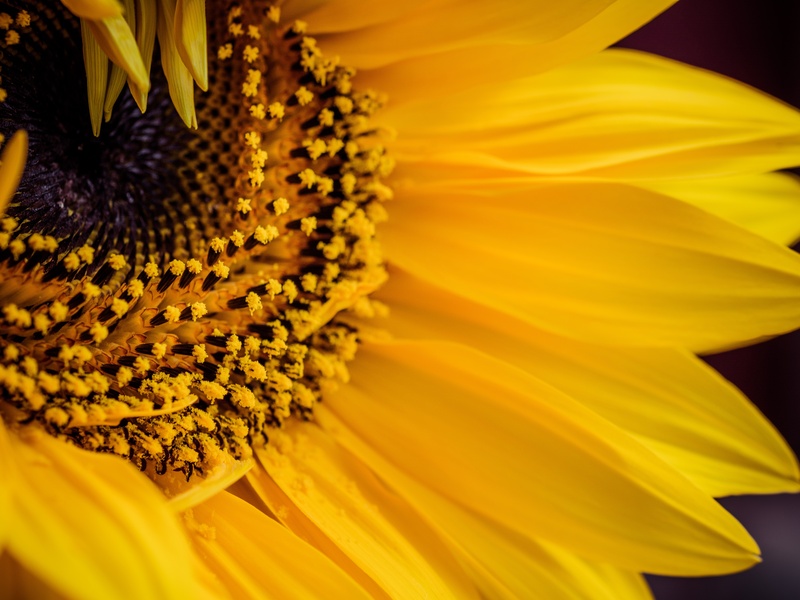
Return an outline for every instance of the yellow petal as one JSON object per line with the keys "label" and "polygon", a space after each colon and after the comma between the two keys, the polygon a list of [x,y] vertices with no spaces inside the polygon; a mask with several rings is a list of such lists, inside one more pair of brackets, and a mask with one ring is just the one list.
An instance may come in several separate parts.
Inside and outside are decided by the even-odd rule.
{"label": "yellow petal", "polygon": [[234,598],[292,598],[303,599],[328,598],[369,598],[366,594],[340,569],[326,557],[273,520],[242,500],[224,491],[191,510],[190,524],[195,529],[194,542],[210,570],[214,571]]}
{"label": "yellow petal", "polygon": [[99,136],[103,115],[103,111],[107,87],[108,69],[108,58],[98,42],[88,22],[81,19],[81,29],[83,48],[83,53],[87,82],[88,105],[92,130],[95,136]]}
{"label": "yellow petal", "polygon": [[[136,40],[140,55],[149,80],[151,66],[154,49],[157,26],[157,7],[156,0],[139,0],[135,3],[136,15]],[[131,93],[138,106],[143,113],[146,109],[148,93],[148,89],[140,89],[129,77],[128,82]]]}
{"label": "yellow petal", "polygon": [[121,3],[117,0],[62,0],[62,3],[72,12],[79,17],[96,20],[101,19],[118,17],[123,14],[123,8]]}
{"label": "yellow petal", "polygon": [[170,96],[179,114],[186,125],[191,128],[197,128],[197,122],[194,101],[194,91],[192,75],[183,62],[178,52],[173,30],[175,20],[176,0],[160,0],[158,15],[157,31],[161,55],[162,66],[167,79]]}
{"label": "yellow petal", "polygon": [[593,345],[550,334],[526,323],[457,296],[393,268],[388,282],[376,297],[390,305],[390,317],[374,324],[402,339],[440,339],[472,346],[521,369],[562,391],[637,437],[641,442],[711,495],[800,491],[798,464],[787,444],[755,407],[737,390],[703,362],[686,352],[669,348],[618,348]]}
{"label": "yellow petal", "polygon": [[136,42],[130,27],[123,16],[95,21],[87,21],[88,25],[102,49],[114,63],[124,70],[136,85],[142,89],[149,89],[150,84],[147,70],[145,68]]}
{"label": "yellow petal", "polygon": [[758,548],[743,528],[713,500],[620,429],[527,374],[476,351],[452,343],[408,343],[364,344],[354,365],[351,383],[325,398],[327,406],[361,439],[405,474],[444,497],[530,539],[547,539],[587,558],[634,571],[690,575],[732,572],[754,564]]}
{"label": "yellow petal", "polygon": [[[124,87],[127,77],[125,71],[115,64],[111,67],[111,73],[109,77],[104,106],[104,118],[105,122],[109,121],[111,117],[114,105]],[[136,13],[134,0],[124,0],[124,17],[131,31],[136,31]]]}
{"label": "yellow petal", "polygon": [[23,130],[18,130],[3,149],[0,159],[0,216],[4,213],[19,184],[27,158],[28,142],[27,133]]}
{"label": "yellow petal", "polygon": [[58,593],[32,574],[15,560],[7,553],[0,552],[0,596],[5,599],[14,600],[69,600],[63,595]]}
{"label": "yellow petal", "polygon": [[195,584],[190,571],[191,551],[182,531],[157,488],[126,461],[116,457],[83,451],[44,434],[37,434],[24,441],[11,436],[11,454],[15,474],[13,480],[13,509],[6,515],[9,520],[8,550],[25,567],[55,589],[71,597],[106,599],[111,598],[183,598],[194,594]]}
{"label": "yellow petal", "polygon": [[800,239],[800,178],[789,174],[768,173],[711,179],[642,182],[643,186],[693,204],[780,244],[789,245]]}
{"label": "yellow petal", "polygon": [[[452,95],[463,90],[486,85],[493,85],[536,74],[598,52],[634,31],[671,5],[676,0],[659,0],[644,2],[637,0],[617,0],[576,29],[551,41],[534,43],[530,40],[520,43],[477,44],[444,52],[413,57],[371,69],[360,69],[358,77],[361,84],[387,93],[391,99],[391,107],[423,98],[430,100]],[[400,6],[404,3],[393,3],[392,6]]]}
{"label": "yellow petal", "polygon": [[[467,598],[476,596],[474,589],[450,553],[413,511],[376,480],[368,470],[339,448],[313,425],[296,424],[285,433],[270,433],[270,444],[258,454],[260,463],[286,496],[300,510],[392,598],[418,598],[427,595],[438,598]],[[279,514],[287,509],[278,509],[275,495],[267,483],[260,488],[267,493],[267,504]]]}
{"label": "yellow petal", "polygon": [[400,194],[392,209],[392,218],[383,229],[386,253],[391,261],[428,281],[550,331],[601,343],[687,347],[695,351],[706,351],[788,331],[800,325],[800,256],[687,204],[637,188],[616,184],[564,183],[499,196],[438,193]]}
{"label": "yellow petal", "polygon": [[[342,56],[348,64],[357,68],[372,68],[411,57],[476,45],[544,42],[556,39],[579,27],[609,5],[614,0],[567,0],[557,3],[540,0],[497,0],[489,7],[481,0],[444,0],[434,3],[411,2],[392,9],[388,20],[350,31],[317,36],[326,52]],[[348,26],[339,22],[356,13],[337,11],[335,1],[332,7],[323,6],[320,10],[337,30]],[[371,10],[370,16],[379,15],[386,10],[382,4],[381,11]],[[325,30],[322,19],[318,19],[317,26]],[[312,14],[309,19],[313,26],[315,22]],[[351,5],[356,3],[346,1],[341,4]],[[355,25],[361,21],[356,17]]]}
{"label": "yellow petal", "polygon": [[178,53],[189,70],[200,88],[205,91],[208,87],[207,46],[205,0],[177,0],[174,27],[174,34]]}
{"label": "yellow petal", "polygon": [[0,519],[0,556],[4,551],[8,536],[9,522],[9,518],[12,513],[13,501],[12,492],[15,481],[12,479],[15,475],[11,458],[12,449],[8,434],[1,418],[0,420],[0,514],[5,515],[4,519]]}
{"label": "yellow petal", "polygon": [[800,160],[800,112],[747,87],[717,75],[664,59],[633,51],[611,50],[538,76],[469,90],[448,97],[391,106],[378,117],[404,135],[393,144],[397,158],[507,169],[516,172],[553,176],[572,176],[632,180],[689,177],[714,177],[748,172],[755,173],[795,166]]}
{"label": "yellow petal", "polygon": [[302,19],[308,22],[310,32],[316,34],[349,31],[383,24],[387,22],[405,18],[425,4],[425,0],[412,0],[400,3],[366,3],[361,0],[325,0],[311,10],[307,10],[301,15]]}
{"label": "yellow petal", "polygon": [[541,541],[527,539],[483,518],[414,481],[383,459],[348,430],[325,406],[321,405],[317,413],[320,422],[334,433],[338,441],[367,464],[383,480],[389,482],[395,491],[414,505],[456,550],[485,598],[523,598],[536,589],[538,597],[556,600],[594,598],[600,600],[626,600],[650,598],[647,587],[638,574],[582,559],[556,545]]}
{"label": "yellow petal", "polygon": [[173,480],[172,485],[168,487],[159,479],[159,484],[164,488],[176,491],[169,498],[170,508],[175,512],[179,512],[195,506],[226,489],[244,476],[254,465],[254,460],[243,460],[226,462],[216,466],[210,473],[206,473],[200,482],[194,481],[190,484],[184,481],[176,485],[177,474],[166,473],[165,476]]}

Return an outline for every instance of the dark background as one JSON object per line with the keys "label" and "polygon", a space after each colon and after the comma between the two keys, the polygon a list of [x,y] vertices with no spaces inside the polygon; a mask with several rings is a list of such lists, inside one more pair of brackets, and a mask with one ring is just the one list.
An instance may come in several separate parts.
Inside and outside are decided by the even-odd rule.
{"label": "dark background", "polygon": [[[677,4],[648,25],[622,41],[619,45],[648,51],[722,73],[765,91],[796,107],[800,107],[800,0],[680,0]],[[723,577],[677,579],[662,577],[649,577],[657,600],[800,600],[800,495],[732,497],[721,501],[749,530],[761,546],[764,562],[744,573]],[[756,346],[706,358],[709,362],[746,393],[782,432],[796,453],[800,454],[800,331]]]}

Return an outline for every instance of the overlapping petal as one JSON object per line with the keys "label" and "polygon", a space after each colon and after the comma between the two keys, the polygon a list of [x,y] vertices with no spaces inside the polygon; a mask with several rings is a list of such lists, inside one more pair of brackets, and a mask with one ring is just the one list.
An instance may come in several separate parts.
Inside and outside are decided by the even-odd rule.
{"label": "overlapping petal", "polygon": [[596,15],[575,29],[553,40],[542,42],[527,39],[519,43],[471,44],[457,49],[416,56],[370,69],[360,69],[358,77],[360,82],[387,93],[393,107],[425,98],[432,100],[481,86],[498,85],[523,77],[534,75],[598,52],[624,37],[673,4],[675,0],[666,0],[643,2],[636,0],[616,0]]}
{"label": "overlapping petal", "polygon": [[[318,414],[320,424],[358,459],[369,465],[383,481],[390,482],[392,489],[416,508],[452,547],[484,597],[499,598],[527,597],[534,590],[543,597],[555,599],[568,599],[588,598],[626,600],[649,598],[649,593],[640,576],[606,565],[586,561],[554,545],[538,540],[534,541],[514,533],[419,484],[386,461],[347,428],[327,408],[321,407]],[[304,424],[303,428],[307,433],[315,428]],[[314,437],[319,438],[322,434],[315,432]]]}
{"label": "overlapping petal", "polygon": [[271,444],[258,453],[260,462],[275,484],[262,479],[254,483],[269,507],[278,514],[292,511],[291,507],[280,506],[286,499],[305,515],[355,563],[392,598],[416,598],[426,594],[439,598],[465,598],[476,597],[471,583],[442,543],[409,508],[388,490],[362,465],[351,459],[315,428],[294,425],[285,433],[276,432],[270,436]]}
{"label": "overlapping petal", "polygon": [[[581,26],[611,4],[614,0],[567,0],[557,3],[540,0],[497,0],[489,7],[481,0],[414,0],[399,4],[387,10],[383,6],[366,9],[363,4],[349,0],[332,0],[306,16],[312,29],[315,33],[333,32],[326,35],[316,35],[328,52],[341,55],[351,65],[357,68],[372,68],[407,58],[474,45],[501,44],[515,44],[550,41],[561,37]],[[456,10],[459,18],[452,18]]]}
{"label": "overlapping petal", "polygon": [[686,201],[733,222],[779,244],[789,245],[800,239],[800,179],[793,175],[780,173],[759,174],[734,176],[722,178],[690,180],[670,180],[639,182],[642,186]]}
{"label": "overlapping petal", "polygon": [[437,193],[399,194],[389,223],[384,227],[384,242],[389,260],[422,278],[535,325],[560,334],[602,343],[688,347],[695,351],[707,351],[794,329],[800,317],[800,256],[685,203],[630,186],[598,183],[562,183],[497,196]]}
{"label": "overlapping petal", "polygon": [[605,347],[557,336],[442,289],[394,268],[389,281],[377,296],[390,306],[390,317],[373,324],[399,339],[417,340],[440,339],[471,346],[521,369],[562,391],[629,432],[712,496],[748,493],[769,493],[800,490],[797,462],[786,443],[772,426],[740,392],[695,356],[676,349]]}
{"label": "overlapping petal", "polygon": [[7,467],[3,483],[11,498],[11,506],[4,518],[7,522],[7,550],[26,568],[53,588],[71,597],[105,599],[110,598],[185,598],[187,594],[200,597],[202,592],[196,584],[189,567],[192,554],[184,534],[158,490],[128,463],[119,458],[80,450],[42,433],[32,434],[24,441],[4,431]]}
{"label": "overlapping petal", "polygon": [[193,538],[198,551],[206,560],[207,567],[213,571],[233,598],[259,599],[264,598],[288,598],[309,599],[325,597],[338,598],[366,598],[370,597],[352,579],[325,556],[257,509],[229,493],[223,492],[192,509],[188,519],[190,528],[195,532]]}
{"label": "overlapping petal", "polygon": [[400,160],[467,166],[473,173],[480,170],[530,174],[631,180],[720,176],[768,171],[793,166],[800,160],[800,113],[764,95],[731,80],[658,57],[626,50],[611,50],[541,75],[470,90],[442,98],[390,107],[381,115],[385,123],[403,133],[393,146]]}
{"label": "overlapping petal", "polygon": [[743,528],[707,495],[623,431],[537,379],[473,349],[454,344],[426,342],[366,344],[354,369],[352,382],[325,400],[333,412],[376,452],[419,483],[494,522],[527,537],[551,540],[582,556],[631,570],[684,575],[738,571],[752,564],[758,550]]}

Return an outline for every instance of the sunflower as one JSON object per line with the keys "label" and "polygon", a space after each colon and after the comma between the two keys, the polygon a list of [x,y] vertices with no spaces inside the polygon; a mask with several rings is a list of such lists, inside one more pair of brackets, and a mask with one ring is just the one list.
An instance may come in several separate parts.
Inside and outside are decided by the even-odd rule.
{"label": "sunflower", "polygon": [[774,171],[800,164],[800,113],[738,83],[644,53],[604,49],[669,6],[672,1],[602,0],[376,3],[346,0],[208,2],[201,0],[33,0],[1,3],[0,130],[6,140],[0,167],[0,388],[0,536],[3,591],[11,597],[126,598],[264,597],[649,598],[642,573],[679,575],[726,574],[758,562],[757,544],[713,497],[800,490],[797,461],[782,438],[742,395],[695,355],[750,343],[800,326],[800,259],[783,245],[798,236],[798,181]]}

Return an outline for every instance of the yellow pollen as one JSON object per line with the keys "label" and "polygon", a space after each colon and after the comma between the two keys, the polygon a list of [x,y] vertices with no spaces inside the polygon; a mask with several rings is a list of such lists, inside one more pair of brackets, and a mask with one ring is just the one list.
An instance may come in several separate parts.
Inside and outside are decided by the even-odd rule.
{"label": "yellow pollen", "polygon": [[159,276],[160,272],[159,268],[157,264],[153,262],[149,262],[145,265],[144,272],[147,277],[152,278]]}
{"label": "yellow pollen", "polygon": [[237,202],[236,210],[244,215],[248,214],[252,210],[251,203],[251,199],[248,199],[240,197]]}
{"label": "yellow pollen", "polygon": [[275,6],[270,6],[267,12],[267,16],[270,21],[277,23],[280,21],[280,17],[281,11],[279,7]]}
{"label": "yellow pollen", "polygon": [[205,345],[201,344],[197,344],[193,346],[192,356],[196,359],[196,362],[200,364],[204,363],[207,358],[208,358],[208,354],[205,348]]}
{"label": "yellow pollen", "polygon": [[148,359],[143,356],[137,356],[135,362],[134,360],[133,366],[136,370],[139,375],[146,375],[150,368],[150,359]]}
{"label": "yellow pollen", "polygon": [[124,300],[120,298],[114,298],[110,307],[112,312],[118,317],[123,317],[127,312],[129,308],[129,304]]}
{"label": "yellow pollen", "polygon": [[257,294],[253,292],[249,292],[246,298],[247,303],[251,316],[257,311],[262,309],[263,307],[261,299]]}
{"label": "yellow pollen", "polygon": [[273,209],[276,215],[279,216],[286,213],[290,207],[288,200],[282,197],[273,201]]}
{"label": "yellow pollen", "polygon": [[239,23],[231,23],[229,26],[228,30],[233,36],[238,37],[242,35],[243,33],[243,29],[241,24]]}
{"label": "yellow pollen", "polygon": [[109,332],[107,327],[100,323],[94,323],[90,329],[89,332],[92,337],[93,341],[98,344],[107,338]]}
{"label": "yellow pollen", "polygon": [[217,253],[222,253],[225,248],[226,243],[223,238],[215,237],[210,243],[211,250]]}
{"label": "yellow pollen", "polygon": [[314,98],[314,94],[310,91],[304,86],[302,86],[295,92],[295,96],[301,106],[305,106],[311,102]]}
{"label": "yellow pollen", "polygon": [[268,110],[269,116],[275,119],[282,120],[285,114],[285,109],[283,105],[279,102],[274,102],[269,105]]}
{"label": "yellow pollen", "polygon": [[162,359],[166,355],[167,347],[165,343],[154,343],[153,345],[152,352],[153,356],[157,359]]}
{"label": "yellow pollen", "polygon": [[317,221],[316,217],[310,216],[312,217],[304,217],[301,221],[301,229],[308,237],[316,230],[317,226]]}
{"label": "yellow pollen", "polygon": [[63,264],[66,269],[71,272],[77,270],[80,266],[80,260],[78,256],[75,252],[70,252],[64,259]]}
{"label": "yellow pollen", "polygon": [[84,284],[83,292],[87,299],[93,299],[99,297],[101,293],[100,287],[93,283],[89,282]]}
{"label": "yellow pollen", "polygon": [[229,58],[233,55],[233,48],[232,44],[228,43],[220,46],[217,52],[217,55],[220,60],[225,60]]}
{"label": "yellow pollen", "polygon": [[324,140],[318,138],[314,141],[308,140],[304,141],[303,143],[308,153],[309,157],[313,160],[317,160],[326,152],[327,148],[326,144]]}
{"label": "yellow pollen", "polygon": [[85,263],[88,265],[94,262],[95,251],[90,245],[84,245],[77,250],[78,257]]}
{"label": "yellow pollen", "polygon": [[168,269],[173,275],[180,276],[182,275],[187,265],[182,261],[175,259],[177,260],[172,260],[169,264]]}
{"label": "yellow pollen", "polygon": [[192,274],[197,275],[202,271],[202,264],[199,260],[195,259],[189,259],[186,263],[187,270]]}
{"label": "yellow pollen", "polygon": [[279,237],[279,232],[277,228],[273,225],[269,225],[265,227],[259,225],[254,232],[254,238],[260,243],[265,245]]}
{"label": "yellow pollen", "polygon": [[54,301],[50,306],[48,310],[49,314],[54,321],[58,322],[66,320],[69,312],[68,306],[58,301]]}
{"label": "yellow pollen", "polygon": [[243,57],[245,61],[252,64],[256,60],[258,59],[259,53],[259,49],[253,46],[247,45],[243,52]]}
{"label": "yellow pollen", "polygon": [[227,278],[231,269],[221,261],[217,261],[212,268],[212,272],[217,276],[223,279]]}
{"label": "yellow pollen", "polygon": [[334,112],[327,108],[323,108],[320,112],[318,116],[319,123],[324,127],[329,127],[333,125],[334,121]]}
{"label": "yellow pollen", "polygon": [[252,131],[245,133],[245,144],[255,149],[256,149],[260,146],[261,142],[261,136],[259,133]]}
{"label": "yellow pollen", "polygon": [[262,120],[266,118],[266,109],[262,102],[254,105],[250,106],[249,111],[252,117],[259,120]]}
{"label": "yellow pollen", "polygon": [[180,319],[181,310],[175,306],[169,305],[164,310],[164,317],[168,322],[173,323],[177,323]]}
{"label": "yellow pollen", "polygon": [[283,283],[283,292],[287,299],[289,303],[293,303],[296,298],[297,298],[298,292],[297,288],[294,282],[290,280]]}
{"label": "yellow pollen", "polygon": [[198,301],[192,304],[191,307],[192,320],[196,321],[201,318],[207,314],[208,310],[206,306],[203,302]]}
{"label": "yellow pollen", "polygon": [[127,264],[125,257],[120,254],[112,254],[108,259],[108,263],[110,267],[116,271],[123,269]]}
{"label": "yellow pollen", "polygon": [[248,28],[248,35],[251,39],[256,40],[262,39],[261,38],[261,33],[258,27],[254,25],[249,25]]}
{"label": "yellow pollen", "polygon": [[245,238],[242,232],[236,229],[231,235],[229,239],[236,247],[240,247],[244,244]]}
{"label": "yellow pollen", "polygon": [[312,169],[306,168],[298,174],[302,184],[308,189],[312,188],[316,182],[317,176]]}

